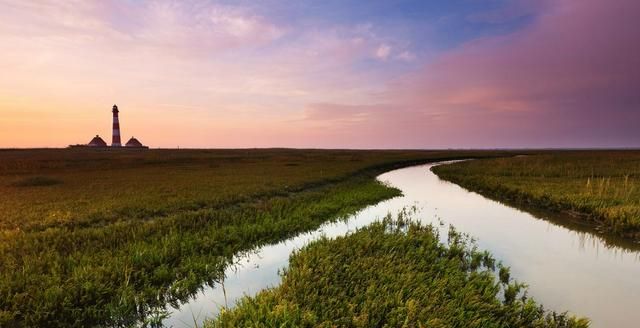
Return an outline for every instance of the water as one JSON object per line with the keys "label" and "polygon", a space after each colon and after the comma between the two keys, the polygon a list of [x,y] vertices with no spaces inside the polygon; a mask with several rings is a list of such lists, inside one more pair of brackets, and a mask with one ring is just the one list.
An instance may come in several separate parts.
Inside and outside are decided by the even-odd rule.
{"label": "water", "polygon": [[344,221],[326,224],[317,230],[237,257],[238,265],[227,270],[224,284],[206,288],[187,303],[172,311],[172,315],[163,323],[167,326],[182,327],[199,325],[207,318],[215,317],[224,304],[231,306],[244,295],[254,295],[262,289],[277,286],[280,281],[279,271],[287,266],[290,253],[320,236],[334,237],[346,234],[380,219],[389,213],[396,214],[405,208],[416,206],[421,210],[417,218],[426,223],[443,221],[474,237],[481,249],[489,250],[498,260],[511,267],[512,276],[529,285],[529,294],[550,309],[569,312],[588,317],[592,320],[592,327],[638,327],[640,320],[640,270],[640,253],[637,245],[592,234],[582,227],[566,220],[538,213],[534,215],[496,202],[439,179],[429,169],[434,165],[423,165],[393,171],[380,175],[378,179],[402,190],[403,196],[378,203],[363,210]]}

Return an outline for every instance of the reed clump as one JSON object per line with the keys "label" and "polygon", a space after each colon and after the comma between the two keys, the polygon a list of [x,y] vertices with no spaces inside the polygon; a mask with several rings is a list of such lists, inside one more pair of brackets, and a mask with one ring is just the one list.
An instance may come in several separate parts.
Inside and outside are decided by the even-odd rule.
{"label": "reed clump", "polygon": [[252,297],[244,297],[234,309],[224,311],[216,318],[204,324],[210,328],[237,327],[479,327],[560,327],[569,328],[588,327],[589,320],[547,310],[527,296],[524,284],[512,280],[508,268],[497,265],[489,253],[478,251],[468,238],[451,229],[446,244],[441,243],[437,230],[432,227],[409,222],[402,224],[387,219],[345,237],[340,237],[333,240],[323,239],[309,245],[292,255],[281,285]]}

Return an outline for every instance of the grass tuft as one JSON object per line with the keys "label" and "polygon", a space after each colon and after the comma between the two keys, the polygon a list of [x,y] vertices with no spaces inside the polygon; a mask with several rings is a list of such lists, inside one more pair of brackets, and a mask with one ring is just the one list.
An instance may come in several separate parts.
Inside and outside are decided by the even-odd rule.
{"label": "grass tuft", "polygon": [[[307,246],[291,256],[289,268],[285,272],[280,286],[241,300],[236,308],[224,312],[204,325],[209,328],[246,327],[444,327],[505,328],[509,327],[578,328],[589,327],[588,319],[574,317],[565,313],[548,311],[527,296],[524,284],[510,281],[508,268],[501,268],[496,281],[495,260],[485,252],[479,253],[469,238],[451,229],[447,244],[443,245],[435,228],[414,223],[399,222],[388,219],[360,230],[353,234],[332,240],[322,239]],[[504,290],[504,298],[499,294]]]}

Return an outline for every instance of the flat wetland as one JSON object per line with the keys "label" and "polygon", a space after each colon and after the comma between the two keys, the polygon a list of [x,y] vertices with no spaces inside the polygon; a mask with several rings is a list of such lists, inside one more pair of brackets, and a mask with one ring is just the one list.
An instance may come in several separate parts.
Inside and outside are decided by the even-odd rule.
{"label": "flat wetland", "polygon": [[[455,211],[431,209],[456,226],[469,227],[481,246],[453,229],[443,244],[437,231],[427,224],[388,219],[336,240],[324,239],[312,243],[293,254],[280,286],[243,299],[237,308],[222,312],[206,324],[216,327],[253,326],[291,327],[308,326],[399,326],[550,327],[586,327],[589,320],[543,309],[549,300],[554,310],[564,311],[569,303],[543,297],[542,304],[528,297],[519,277],[531,280],[539,293],[540,274],[522,270],[532,265],[514,260],[514,270],[500,264],[499,259],[524,259],[514,243],[513,252],[503,252],[512,240],[507,235],[502,246],[492,237],[522,228],[537,237],[564,243],[574,233],[593,235],[589,231],[615,235],[621,241],[605,242],[606,248],[630,250],[638,237],[640,198],[640,151],[468,151],[247,149],[229,150],[155,150],[143,151],[78,149],[0,150],[0,327],[159,326],[167,316],[166,306],[177,307],[207,286],[213,287],[222,282],[235,256],[315,229],[327,222],[347,217],[361,209],[405,193]],[[566,215],[552,220],[564,227],[561,234],[514,210],[452,187],[443,188],[435,175],[396,174],[404,186],[402,191],[375,179],[377,175],[394,169],[431,162],[472,158],[476,160],[437,166],[433,170],[439,177],[503,202]],[[483,217],[482,208],[490,208],[495,220]],[[635,273],[635,266],[627,262],[622,269]],[[568,257],[574,247],[559,246]],[[528,240],[523,249],[530,249],[538,240]],[[498,260],[484,249],[496,250]],[[541,261],[536,252],[528,260]],[[551,262],[560,267],[564,265],[559,259]],[[575,221],[588,223],[576,228]],[[594,265],[591,257],[583,263]]]}
{"label": "flat wetland", "polygon": [[375,180],[376,175],[392,168],[437,160],[500,155],[496,152],[297,150],[278,149],[256,150],[193,150],[109,151],[81,150],[6,150],[0,152],[0,230],[0,326],[88,326],[92,325],[127,326],[153,319],[156,308],[188,298],[203,285],[220,279],[224,269],[235,254],[312,229],[329,220],[341,217],[367,205],[398,195],[398,190],[384,186]]}

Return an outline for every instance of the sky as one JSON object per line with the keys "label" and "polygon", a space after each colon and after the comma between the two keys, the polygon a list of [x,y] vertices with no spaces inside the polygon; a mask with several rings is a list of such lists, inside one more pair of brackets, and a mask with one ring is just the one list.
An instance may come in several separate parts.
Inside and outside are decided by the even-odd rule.
{"label": "sky", "polygon": [[634,0],[301,0],[297,1],[127,0],[0,0],[0,148],[23,147],[57,147],[88,142],[98,133],[109,143],[111,136],[111,106],[118,104],[123,142],[134,136],[151,147],[214,148],[292,147],[305,148],[493,148],[640,147],[640,1]]}

